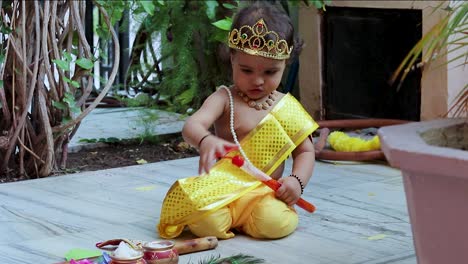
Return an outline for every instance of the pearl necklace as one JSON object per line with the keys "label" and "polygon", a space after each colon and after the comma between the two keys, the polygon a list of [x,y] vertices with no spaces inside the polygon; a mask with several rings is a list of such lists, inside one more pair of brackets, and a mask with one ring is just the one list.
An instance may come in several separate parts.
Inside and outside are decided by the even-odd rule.
{"label": "pearl necklace", "polygon": [[238,90],[237,94],[243,99],[243,101],[247,103],[249,107],[254,108],[257,110],[266,110],[271,106],[272,106],[275,100],[276,100],[276,96],[275,91],[273,91],[270,93],[265,101],[260,103],[250,98],[242,92]]}
{"label": "pearl necklace", "polygon": [[246,154],[240,144],[238,140],[237,135],[234,128],[234,102],[232,94],[230,90],[225,86],[221,87],[224,88],[227,92],[229,97],[230,109],[230,130],[235,143],[238,147],[240,152],[244,159],[247,163],[252,164],[248,158]]}

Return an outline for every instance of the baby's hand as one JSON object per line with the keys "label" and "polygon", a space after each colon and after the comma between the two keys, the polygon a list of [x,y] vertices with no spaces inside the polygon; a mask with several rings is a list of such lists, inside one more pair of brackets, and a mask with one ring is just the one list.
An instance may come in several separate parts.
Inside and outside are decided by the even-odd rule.
{"label": "baby's hand", "polygon": [[211,135],[205,138],[199,147],[200,158],[199,161],[199,169],[198,173],[201,174],[204,170],[204,172],[208,173],[210,168],[215,164],[217,159],[223,157],[226,153],[226,149],[232,148],[236,148],[238,146],[235,144],[218,137],[214,135]]}
{"label": "baby's hand", "polygon": [[285,177],[278,180],[282,185],[276,192],[275,194],[277,198],[283,201],[290,206],[294,205],[299,199],[301,194],[301,186],[300,184],[295,178],[291,177]]}

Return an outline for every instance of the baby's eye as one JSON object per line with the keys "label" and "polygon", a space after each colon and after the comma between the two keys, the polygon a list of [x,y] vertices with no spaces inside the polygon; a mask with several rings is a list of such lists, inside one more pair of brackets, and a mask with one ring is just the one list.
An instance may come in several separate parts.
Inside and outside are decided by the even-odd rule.
{"label": "baby's eye", "polygon": [[268,70],[270,71],[266,71],[265,74],[269,75],[273,75],[278,71],[272,70],[272,71]]}
{"label": "baby's eye", "polygon": [[250,73],[253,72],[249,69],[241,69],[242,72],[246,73]]}

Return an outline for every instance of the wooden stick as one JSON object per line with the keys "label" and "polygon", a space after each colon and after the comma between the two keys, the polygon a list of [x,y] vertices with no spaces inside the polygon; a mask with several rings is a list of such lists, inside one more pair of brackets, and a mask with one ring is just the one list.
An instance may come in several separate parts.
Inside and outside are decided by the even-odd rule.
{"label": "wooden stick", "polygon": [[218,244],[218,240],[217,238],[213,236],[208,236],[210,237],[205,237],[188,240],[180,241],[176,242],[174,248],[178,250],[179,255],[180,255],[197,252],[216,248]]}

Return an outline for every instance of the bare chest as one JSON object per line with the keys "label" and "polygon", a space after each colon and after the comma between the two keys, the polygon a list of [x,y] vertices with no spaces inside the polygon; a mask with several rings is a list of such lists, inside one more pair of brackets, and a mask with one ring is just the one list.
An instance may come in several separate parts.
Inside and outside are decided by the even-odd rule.
{"label": "bare chest", "polygon": [[[236,102],[234,109],[234,129],[237,136],[240,142],[250,131],[256,128],[263,118],[268,114],[269,110],[263,110],[259,111],[255,109],[248,107],[245,103],[241,102]],[[222,116],[222,117],[215,122],[215,126],[216,134],[220,137],[225,139],[229,141],[233,141],[233,139],[230,128],[230,118],[229,107]]]}

